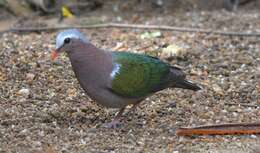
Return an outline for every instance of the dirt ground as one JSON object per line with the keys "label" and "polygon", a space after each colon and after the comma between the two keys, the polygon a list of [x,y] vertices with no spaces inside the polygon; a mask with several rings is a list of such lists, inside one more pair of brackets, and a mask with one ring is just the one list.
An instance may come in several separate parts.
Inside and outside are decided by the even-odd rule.
{"label": "dirt ground", "polygon": [[[142,152],[157,153],[161,152],[178,153],[255,153],[260,152],[260,135],[208,136],[177,137],[174,130],[179,127],[213,124],[245,122],[260,122],[260,37],[235,37],[198,33],[187,33],[168,31],[130,29],[104,28],[102,29],[86,29],[81,31],[97,46],[105,49],[126,50],[155,55],[169,63],[179,66],[187,73],[187,77],[202,86],[203,90],[195,93],[191,91],[179,89],[167,89],[157,93],[143,101],[135,113],[126,116],[121,127],[116,129],[106,129],[101,125],[112,120],[117,110],[105,108],[90,100],[80,87],[72,71],[68,58],[64,54],[55,61],[50,60],[50,51],[55,48],[55,37],[58,32],[24,33],[4,33],[0,38],[0,153],[7,153],[17,152],[22,153],[33,153],[38,152],[49,153],[100,152],[109,153]],[[236,12],[229,12],[222,10],[195,12],[190,12],[175,14],[162,14],[142,16],[135,14],[124,16],[94,12],[87,15],[79,23],[91,21],[114,22],[182,26],[189,27],[208,28],[226,31],[260,32],[260,13],[258,9],[246,10],[241,9]],[[181,48],[181,55],[171,57],[167,54],[163,54],[163,49],[175,44]],[[24,25],[41,24],[48,21],[38,17],[25,21]],[[160,33],[155,36],[150,36],[149,33]]]}

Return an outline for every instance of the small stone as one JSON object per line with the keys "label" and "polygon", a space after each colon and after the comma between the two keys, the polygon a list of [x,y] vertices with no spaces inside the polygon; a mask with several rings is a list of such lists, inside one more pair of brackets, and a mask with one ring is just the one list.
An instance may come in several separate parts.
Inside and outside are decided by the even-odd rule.
{"label": "small stone", "polygon": [[123,43],[122,42],[118,42],[114,48],[111,50],[118,51],[123,51],[128,50],[127,46]]}
{"label": "small stone", "polygon": [[69,100],[74,99],[72,98],[77,96],[77,90],[75,88],[71,88],[67,90],[67,98],[65,98]]}
{"label": "small stone", "polygon": [[250,135],[251,138],[256,139],[258,137],[255,135]]}
{"label": "small stone", "polygon": [[224,93],[222,89],[219,85],[215,84],[213,84],[212,87],[215,93],[216,92],[217,94],[224,95]]}
{"label": "small stone", "polygon": [[231,114],[235,117],[239,116],[238,115],[238,113],[234,112]]}
{"label": "small stone", "polygon": [[26,98],[28,98],[30,94],[30,90],[26,88],[23,88],[19,90],[18,93],[20,95]]}
{"label": "small stone", "polygon": [[80,139],[80,143],[82,144],[86,144],[86,141],[84,139]]}
{"label": "small stone", "polygon": [[157,38],[162,36],[162,33],[159,31],[156,31],[152,32],[145,32],[140,35],[141,40],[142,39],[146,39]]}
{"label": "small stone", "polygon": [[30,82],[32,82],[35,77],[35,75],[31,73],[27,73],[26,76],[26,80]]}
{"label": "small stone", "polygon": [[162,49],[162,51],[161,55],[163,58],[168,57],[166,58],[173,57],[178,57],[182,58],[186,56],[187,52],[187,49],[190,47],[173,44],[168,46],[167,47]]}
{"label": "small stone", "polygon": [[20,132],[23,134],[27,133],[29,131],[26,129],[24,129]]}
{"label": "small stone", "polygon": [[202,75],[202,71],[200,70],[191,69],[190,74],[191,75],[196,75],[201,76]]}
{"label": "small stone", "polygon": [[238,113],[241,113],[243,110],[239,108],[237,110]]}

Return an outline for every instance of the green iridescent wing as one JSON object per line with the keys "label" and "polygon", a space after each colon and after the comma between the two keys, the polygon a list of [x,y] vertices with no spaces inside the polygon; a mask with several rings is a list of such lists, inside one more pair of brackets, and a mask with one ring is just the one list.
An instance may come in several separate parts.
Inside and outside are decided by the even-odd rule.
{"label": "green iridescent wing", "polygon": [[130,52],[113,52],[113,58],[114,64],[118,66],[118,71],[114,75],[112,81],[112,85],[111,90],[115,93],[122,96],[132,98],[139,98],[147,96],[152,93],[163,89],[168,87],[170,79],[170,65],[167,64],[153,57],[143,55],[128,53]]}

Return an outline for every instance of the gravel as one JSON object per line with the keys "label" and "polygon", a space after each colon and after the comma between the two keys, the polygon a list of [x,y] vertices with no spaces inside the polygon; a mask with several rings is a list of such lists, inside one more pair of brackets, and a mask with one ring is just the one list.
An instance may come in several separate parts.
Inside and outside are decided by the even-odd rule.
{"label": "gravel", "polygon": [[[197,33],[182,33],[161,31],[162,36],[142,39],[141,35],[148,30],[112,29],[102,29],[82,30],[96,46],[106,49],[121,48],[120,50],[127,50],[154,55],[172,64],[183,68],[188,78],[201,85],[203,90],[195,93],[191,91],[179,89],[166,89],[146,99],[135,112],[126,116],[122,126],[117,129],[106,129],[101,126],[112,119],[117,110],[104,108],[93,102],[81,89],[72,71],[68,58],[64,54],[56,61],[50,61],[50,51],[55,48],[55,38],[56,32],[49,32],[20,34],[10,33],[3,34],[0,41],[0,152],[17,152],[21,153],[40,152],[52,153],[87,152],[168,152],[172,153],[209,152],[249,152],[259,152],[260,135],[206,136],[180,137],[175,136],[175,129],[179,127],[211,124],[245,122],[260,122],[260,81],[260,39],[255,37],[227,37],[216,35]],[[251,12],[238,12],[241,16],[222,11],[218,12],[201,12],[201,27],[208,27],[235,30],[259,31],[259,11]],[[170,56],[162,52],[168,45],[179,46],[186,46],[180,49],[185,53],[180,57]],[[186,16],[171,20],[172,23],[189,26],[192,21]],[[142,23],[152,23],[169,22],[168,17],[154,18],[143,19]],[[231,26],[228,19],[233,19]]]}

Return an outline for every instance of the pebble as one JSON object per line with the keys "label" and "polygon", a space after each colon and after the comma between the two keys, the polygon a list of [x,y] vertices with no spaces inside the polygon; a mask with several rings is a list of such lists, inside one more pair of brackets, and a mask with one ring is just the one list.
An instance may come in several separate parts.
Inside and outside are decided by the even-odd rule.
{"label": "pebble", "polygon": [[224,94],[222,89],[219,85],[215,84],[213,84],[212,87],[214,91],[218,94],[223,95]]}
{"label": "pebble", "polygon": [[26,79],[28,82],[32,82],[35,77],[36,76],[32,73],[27,73],[26,75]]}
{"label": "pebble", "polygon": [[251,138],[256,139],[258,137],[255,135],[250,135]]}
{"label": "pebble", "polygon": [[185,57],[187,53],[187,48],[189,47],[185,47],[178,45],[173,44],[171,45],[170,45],[165,48],[163,48],[161,55],[161,57],[165,58],[168,57]]}
{"label": "pebble", "polygon": [[20,95],[24,97],[24,98],[28,98],[30,94],[30,90],[26,88],[23,88],[19,90],[18,93]]}

